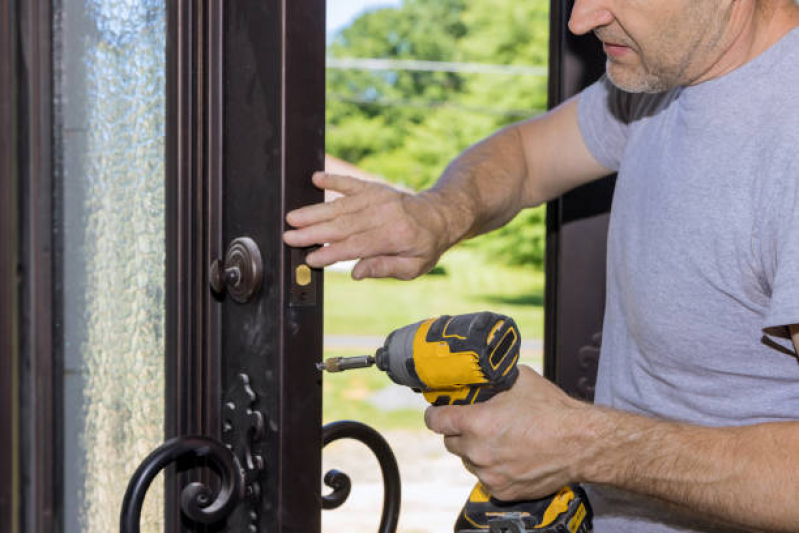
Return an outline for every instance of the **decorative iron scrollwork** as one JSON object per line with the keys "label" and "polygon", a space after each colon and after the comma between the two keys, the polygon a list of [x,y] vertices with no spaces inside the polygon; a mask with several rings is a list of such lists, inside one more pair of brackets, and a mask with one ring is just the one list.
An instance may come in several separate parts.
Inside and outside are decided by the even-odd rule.
{"label": "decorative iron scrollwork", "polygon": [[256,409],[257,396],[250,386],[250,380],[246,374],[240,374],[225,398],[222,428],[224,443],[202,436],[190,436],[171,439],[152,452],[141,464],[130,480],[123,502],[120,520],[120,533],[139,533],[141,510],[147,490],[158,473],[174,462],[180,470],[207,465],[221,477],[220,487],[216,494],[205,484],[197,482],[189,483],[181,492],[181,508],[186,517],[200,524],[215,524],[233,517],[234,511],[242,502],[250,504],[244,513],[236,514],[237,525],[240,518],[246,522],[244,531],[256,531],[259,517],[257,511],[260,494],[260,484],[258,480],[264,469],[264,461],[256,446],[263,438],[265,415]]}
{"label": "decorative iron scrollwork", "polygon": [[238,375],[235,384],[225,396],[224,402],[222,438],[226,446],[241,463],[245,497],[249,507],[242,519],[246,524],[245,530],[255,531],[259,520],[258,503],[260,499],[261,487],[258,480],[264,469],[265,462],[257,447],[264,435],[265,414],[256,409],[258,397],[252,389],[248,375],[242,373]]}
{"label": "decorative iron scrollwork", "polygon": [[323,495],[322,506],[324,510],[330,510],[340,507],[347,499],[351,491],[351,480],[347,474],[335,469],[327,472],[323,480],[325,485],[333,489],[333,492],[327,495]]}
{"label": "decorative iron scrollwork", "polygon": [[[384,489],[384,498],[379,533],[395,533],[398,524],[401,498],[401,487],[399,471],[396,459],[388,443],[377,431],[362,423],[353,421],[339,421],[328,424],[323,427],[323,447],[330,443],[340,439],[354,439],[366,445],[377,457],[382,473]],[[332,493],[323,496],[323,510],[335,509],[345,502],[350,493],[351,483],[349,476],[342,472],[335,470],[331,470],[324,476],[324,481],[327,486],[333,489]]]}
{"label": "decorative iron scrollwork", "polygon": [[181,493],[181,508],[184,514],[193,521],[203,524],[215,524],[228,517],[244,496],[244,476],[240,463],[230,450],[216,440],[200,436],[186,436],[169,440],[152,452],[140,465],[129,482],[123,501],[120,519],[120,533],[139,533],[142,507],[146,493],[151,483],[158,473],[172,463],[199,465],[208,466],[221,477],[220,487],[216,494],[205,484],[197,482],[188,484]]}

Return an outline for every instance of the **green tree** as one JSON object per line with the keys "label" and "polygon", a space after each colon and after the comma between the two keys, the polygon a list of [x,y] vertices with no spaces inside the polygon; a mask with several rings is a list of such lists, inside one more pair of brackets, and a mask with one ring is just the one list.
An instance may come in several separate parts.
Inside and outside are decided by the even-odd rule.
{"label": "green tree", "polygon": [[[454,157],[471,144],[508,124],[544,112],[546,105],[546,81],[544,77],[412,71],[374,71],[329,69],[328,74],[327,145],[330,153],[395,182],[418,190],[430,186]],[[405,0],[401,6],[366,13],[337,35],[329,48],[330,56],[345,58],[380,58],[545,66],[548,54],[548,2],[544,0],[521,2],[510,0]],[[543,207],[522,214],[512,223],[486,239],[479,239],[473,244],[504,263],[542,265],[544,248]]]}

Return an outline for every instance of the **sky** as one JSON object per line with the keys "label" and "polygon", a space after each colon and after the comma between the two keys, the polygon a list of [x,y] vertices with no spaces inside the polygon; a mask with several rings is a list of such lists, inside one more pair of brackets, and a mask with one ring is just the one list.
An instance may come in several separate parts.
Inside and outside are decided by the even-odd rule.
{"label": "sky", "polygon": [[334,33],[346,26],[359,15],[367,10],[383,7],[388,7],[400,5],[401,0],[327,0],[327,26],[326,30],[328,42]]}

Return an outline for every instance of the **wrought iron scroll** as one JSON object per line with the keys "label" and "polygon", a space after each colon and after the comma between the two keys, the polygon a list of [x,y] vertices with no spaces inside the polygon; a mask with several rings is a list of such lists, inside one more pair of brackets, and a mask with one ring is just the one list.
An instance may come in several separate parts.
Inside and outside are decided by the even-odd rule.
{"label": "wrought iron scroll", "polygon": [[120,519],[120,533],[139,533],[142,507],[146,493],[151,483],[158,473],[172,463],[185,464],[188,460],[193,465],[208,466],[221,477],[220,487],[216,494],[205,484],[197,482],[189,483],[181,492],[181,508],[184,514],[193,521],[203,524],[212,524],[220,522],[229,516],[244,496],[244,476],[240,463],[230,450],[216,440],[200,436],[189,436],[170,439],[155,450],[143,461],[130,480],[123,501]]}
{"label": "wrought iron scroll", "polygon": [[230,531],[256,531],[259,518],[259,503],[261,495],[261,486],[259,479],[265,469],[265,462],[260,450],[264,432],[265,414],[257,409],[258,397],[250,385],[250,377],[242,372],[237,377],[233,386],[225,396],[223,416],[222,438],[226,446],[240,462],[242,468],[244,501],[247,509],[239,513],[229,521]]}
{"label": "wrought iron scroll", "polygon": [[[395,533],[398,524],[401,498],[401,487],[399,471],[396,459],[388,443],[377,431],[362,423],[353,421],[339,421],[328,424],[323,427],[323,447],[332,442],[342,439],[354,439],[366,445],[377,457],[382,473],[384,488],[384,498],[379,533]],[[348,474],[335,470],[331,470],[324,476],[324,484],[333,489],[332,493],[323,496],[323,510],[335,509],[344,503],[349,495],[351,487],[351,482]]]}

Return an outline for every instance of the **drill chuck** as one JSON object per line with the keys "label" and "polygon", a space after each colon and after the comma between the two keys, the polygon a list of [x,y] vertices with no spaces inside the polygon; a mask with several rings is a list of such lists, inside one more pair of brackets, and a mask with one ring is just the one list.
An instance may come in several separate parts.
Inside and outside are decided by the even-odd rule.
{"label": "drill chuck", "polygon": [[418,391],[424,388],[424,384],[420,380],[415,368],[414,359],[414,342],[419,329],[425,321],[421,321],[396,330],[389,335],[382,347],[378,349],[375,358],[376,366],[387,374],[391,380],[398,384],[406,386]]}

